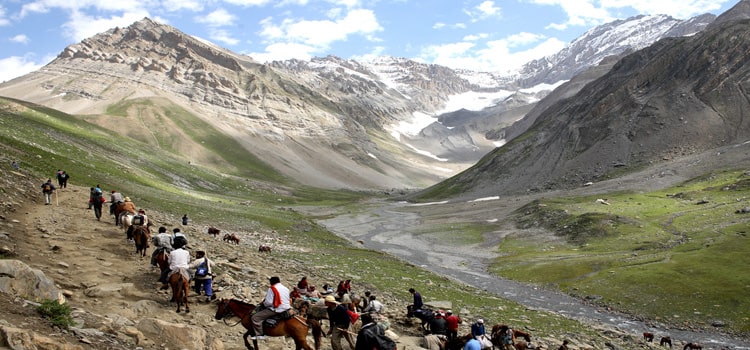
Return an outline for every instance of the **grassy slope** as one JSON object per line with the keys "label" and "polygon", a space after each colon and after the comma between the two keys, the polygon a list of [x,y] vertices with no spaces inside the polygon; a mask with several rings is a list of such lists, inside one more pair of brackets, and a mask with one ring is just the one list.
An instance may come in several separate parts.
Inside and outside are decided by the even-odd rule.
{"label": "grassy slope", "polygon": [[732,331],[749,332],[750,326],[746,312],[750,307],[750,272],[746,267],[750,262],[750,243],[748,239],[750,215],[735,212],[749,206],[750,176],[743,171],[727,171],[714,174],[662,191],[641,194],[631,193],[610,194],[607,198],[608,206],[597,202],[598,197],[561,198],[532,203],[519,210],[517,219],[521,226],[544,226],[563,239],[541,243],[538,238],[518,236],[506,240],[498,247],[504,256],[496,260],[492,269],[494,273],[518,280],[549,285],[573,294],[599,298],[599,302],[632,313],[675,324],[694,325],[721,321]]}
{"label": "grassy slope", "polygon": [[[593,339],[604,337],[593,329],[562,317],[526,309],[520,305],[428,273],[421,269],[386,255],[357,248],[321,228],[311,220],[293,211],[280,209],[286,205],[302,204],[321,205],[350,205],[360,199],[358,194],[301,187],[281,178],[276,184],[266,166],[255,164],[251,155],[237,154],[241,147],[226,153],[233,141],[223,139],[217,131],[205,130],[190,137],[212,139],[217,156],[232,164],[240,157],[250,159],[242,166],[234,166],[236,173],[229,174],[186,164],[183,159],[170,152],[169,142],[161,142],[164,146],[156,148],[129,138],[109,135],[107,131],[84,121],[88,118],[70,116],[60,112],[26,104],[30,109],[12,107],[13,103],[0,99],[0,145],[8,163],[17,158],[26,171],[45,178],[59,168],[67,170],[73,175],[71,182],[84,185],[100,183],[106,188],[117,188],[132,196],[140,206],[153,207],[179,218],[183,212],[189,212],[194,219],[247,230],[260,229],[275,229],[287,240],[310,247],[306,257],[312,265],[324,267],[335,274],[352,276],[354,281],[359,281],[380,290],[386,290],[408,301],[408,287],[418,288],[429,300],[451,300],[463,310],[494,321],[534,327],[538,335],[586,334]],[[175,111],[164,111],[163,117],[185,119],[184,123],[194,123],[193,117]],[[481,225],[467,224],[466,228],[478,239],[483,230]],[[574,246],[560,252],[575,255]],[[522,240],[514,240],[512,244],[522,244]]]}

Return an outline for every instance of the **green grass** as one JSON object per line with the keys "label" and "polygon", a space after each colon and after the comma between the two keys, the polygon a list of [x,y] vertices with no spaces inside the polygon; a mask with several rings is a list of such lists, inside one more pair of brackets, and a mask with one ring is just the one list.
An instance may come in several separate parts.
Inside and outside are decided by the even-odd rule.
{"label": "green grass", "polygon": [[[184,132],[195,141],[207,146],[223,166],[211,167],[187,164],[184,157],[175,153],[174,134],[159,135],[158,148],[128,137],[121,137],[88,122],[97,116],[74,116],[26,103],[28,110],[14,113],[9,100],[0,99],[0,149],[6,161],[19,160],[24,171],[42,180],[61,168],[72,174],[71,183],[88,187],[98,183],[128,194],[141,207],[158,209],[160,215],[177,223],[184,212],[196,222],[216,222],[231,230],[276,230],[287,243],[306,247],[305,259],[309,265],[339,276],[357,274],[351,279],[379,290],[387,290],[409,301],[408,288],[415,287],[429,300],[449,300],[467,313],[498,322],[533,326],[538,335],[582,334],[601,338],[593,329],[563,317],[534,310],[431,273],[386,254],[360,249],[322,228],[313,219],[289,208],[296,206],[325,206],[351,212],[361,211],[371,193],[322,190],[299,185],[278,175],[223,135],[173,106],[152,105],[147,101],[133,101],[113,106],[108,113],[117,115],[131,108],[156,108],[160,117],[194,131]],[[690,181],[678,188],[652,193],[621,193],[608,195],[609,206],[594,203],[596,198],[561,198],[532,203],[517,214],[520,225],[545,227],[559,235],[545,238],[509,237],[498,247],[503,255],[491,270],[505,277],[546,285],[574,294],[602,296],[601,302],[626,311],[661,318],[674,323],[725,320],[731,330],[748,331],[747,321],[740,312],[748,309],[747,290],[750,285],[744,267],[748,264],[747,218],[733,212],[746,204],[748,182],[740,172],[728,172]],[[424,223],[413,232],[456,244],[480,243],[497,225],[464,221],[459,218],[449,224]],[[279,252],[292,261],[299,261],[298,253]],[[670,300],[670,306],[661,305],[658,300]],[[709,201],[699,206],[697,200]]]}
{"label": "green grass", "polygon": [[540,242],[540,238],[511,237],[504,240],[498,248],[502,256],[492,264],[491,271],[498,275],[517,280],[545,285],[584,297],[597,296],[602,304],[630,313],[663,320],[672,324],[707,324],[717,320],[724,322],[729,330],[739,332],[750,331],[746,310],[750,309],[750,271],[744,268],[750,261],[750,243],[747,238],[750,215],[734,213],[738,209],[750,207],[748,185],[750,179],[742,169],[708,175],[666,190],[649,193],[620,193],[607,195],[608,206],[596,202],[597,197],[557,198],[532,203],[518,210],[515,219],[520,227],[544,226],[558,238]]}

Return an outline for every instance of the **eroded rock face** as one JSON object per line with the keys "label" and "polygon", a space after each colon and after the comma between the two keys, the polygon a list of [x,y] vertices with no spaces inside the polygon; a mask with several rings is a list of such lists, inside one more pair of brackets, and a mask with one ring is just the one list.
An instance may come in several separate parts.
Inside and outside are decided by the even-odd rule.
{"label": "eroded rock face", "polygon": [[[157,343],[166,343],[173,347],[181,349],[206,349],[207,333],[203,328],[195,326],[179,323],[174,323],[152,318],[145,318],[138,322],[136,328],[148,339]],[[208,342],[213,344],[213,341]]]}
{"label": "eroded rock face", "polygon": [[0,345],[6,345],[11,349],[15,350],[36,349],[63,350],[83,350],[84,347],[63,342],[60,342],[53,338],[30,331],[8,325],[0,325]]}
{"label": "eroded rock face", "polygon": [[30,268],[28,265],[18,260],[0,260],[0,292],[13,295],[17,295],[40,302],[46,300],[57,300],[60,304],[65,303],[65,298],[60,290],[56,286],[54,281],[50,279],[40,270]]}

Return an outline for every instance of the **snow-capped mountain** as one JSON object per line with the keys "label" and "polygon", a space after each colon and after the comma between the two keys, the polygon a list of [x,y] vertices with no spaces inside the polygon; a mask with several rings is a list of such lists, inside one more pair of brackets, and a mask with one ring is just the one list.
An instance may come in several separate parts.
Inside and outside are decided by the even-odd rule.
{"label": "snow-capped mountain", "polygon": [[[249,58],[187,35],[172,27],[144,19],[126,28],[116,28],[68,47],[52,62],[38,71],[0,85],[0,94],[42,104],[70,113],[102,116],[91,119],[111,128],[126,127],[109,122],[105,113],[108,107],[120,101],[158,98],[165,99],[196,115],[257,153],[259,158],[290,177],[315,186],[359,188],[410,187],[433,183],[469,167],[508,137],[503,129],[522,119],[553,89],[588,67],[596,65],[606,58],[643,47],[672,33],[689,34],[701,30],[712,16],[706,15],[693,20],[679,21],[663,16],[637,17],[608,24],[593,29],[556,55],[529,63],[521,74],[509,76],[490,72],[474,72],[421,63],[404,58],[382,57],[370,62],[360,62],[331,56],[304,61],[292,60],[260,64]],[[568,93],[555,93],[556,98],[567,96],[583,84],[580,79],[578,84],[567,84],[560,88],[573,89]],[[323,182],[309,183],[310,179],[327,179]]]}

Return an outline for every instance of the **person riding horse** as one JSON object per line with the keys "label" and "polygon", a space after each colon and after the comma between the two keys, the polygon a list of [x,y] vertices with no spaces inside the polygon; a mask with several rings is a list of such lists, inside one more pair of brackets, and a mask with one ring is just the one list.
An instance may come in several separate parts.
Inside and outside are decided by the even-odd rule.
{"label": "person riding horse", "polygon": [[152,254],[151,263],[152,266],[157,266],[156,261],[156,256],[160,254],[162,250],[169,254],[173,250],[172,245],[172,236],[167,233],[167,228],[163,226],[158,229],[158,234],[152,238],[152,242],[154,245],[154,250]]}
{"label": "person riding horse", "polygon": [[144,209],[139,209],[138,214],[133,217],[130,228],[128,226],[127,236],[129,240],[132,239],[133,232],[137,229],[143,228],[150,233],[148,228],[151,224],[146,214]]}
{"label": "person riding horse", "polygon": [[[163,290],[169,289],[169,285],[167,283],[169,276],[174,273],[180,273],[180,269],[184,269],[190,273],[189,269],[190,257],[190,253],[186,250],[184,250],[182,245],[175,247],[176,249],[170,252],[169,257],[169,269],[162,271],[160,276],[160,280],[163,284],[161,288]],[[188,276],[188,280],[189,280],[191,276]]]}
{"label": "person riding horse", "polygon": [[255,314],[251,318],[254,330],[253,336],[250,338],[256,340],[261,339],[265,339],[263,332],[263,321],[279,313],[285,312],[291,308],[291,301],[289,289],[280,283],[280,277],[274,276],[269,279],[270,288],[267,291],[264,299],[258,307]]}
{"label": "person riding horse", "polygon": [[124,202],[124,198],[123,195],[115,190],[112,190],[110,196],[110,215],[114,215],[115,211],[115,208],[119,205]]}

